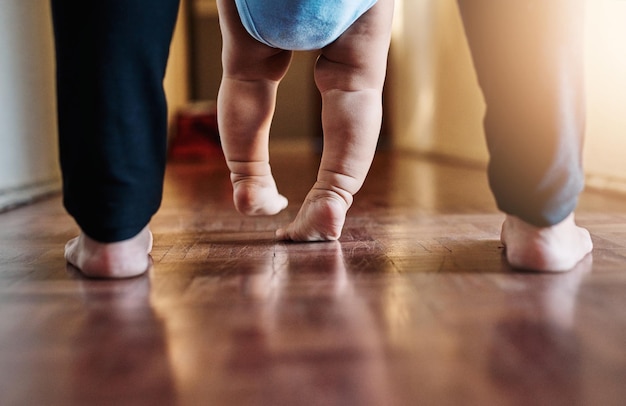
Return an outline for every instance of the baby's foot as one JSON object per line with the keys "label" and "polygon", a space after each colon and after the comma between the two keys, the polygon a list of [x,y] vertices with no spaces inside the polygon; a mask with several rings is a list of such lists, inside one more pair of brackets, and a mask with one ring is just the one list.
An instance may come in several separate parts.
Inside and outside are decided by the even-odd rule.
{"label": "baby's foot", "polygon": [[505,246],[507,260],[512,267],[521,269],[550,272],[561,272],[570,270],[588,254],[593,248],[592,240],[587,230],[576,225],[573,213],[561,222],[551,227],[536,227],[527,223],[516,217],[507,215],[502,227],[501,240]]}
{"label": "baby's foot", "polygon": [[149,269],[151,262],[149,254],[152,248],[153,237],[147,225],[139,234],[132,238],[123,241],[111,243],[102,243],[94,240],[83,233],[67,242],[65,246],[65,257],[68,262],[77,268],[86,276],[96,278],[113,278],[113,279],[134,277],[143,274]]}
{"label": "baby's foot", "polygon": [[340,237],[341,233],[349,206],[345,199],[333,192],[327,192],[322,194],[310,193],[293,222],[286,227],[276,230],[276,237],[281,240],[304,241],[329,241],[336,240]]}
{"label": "baby's foot", "polygon": [[274,215],[286,208],[288,204],[288,200],[278,192],[274,179],[271,175],[251,176],[232,175],[233,191],[233,198],[236,209],[242,214],[251,216],[268,215]]}

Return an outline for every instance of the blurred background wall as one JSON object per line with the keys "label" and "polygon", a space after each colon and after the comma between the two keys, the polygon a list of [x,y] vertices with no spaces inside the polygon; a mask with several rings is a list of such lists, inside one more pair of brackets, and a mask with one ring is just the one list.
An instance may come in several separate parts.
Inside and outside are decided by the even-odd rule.
{"label": "blurred background wall", "polygon": [[60,177],[57,160],[54,72],[54,55],[49,5],[48,1],[32,0],[1,0],[0,5],[0,210],[39,195],[59,189]]}
{"label": "blurred background wall", "polygon": [[390,65],[387,84],[389,89],[391,107],[387,111],[394,146],[400,149],[423,153],[449,156],[467,161],[482,163],[488,158],[482,131],[482,116],[484,112],[484,103],[476,81],[457,6],[455,0],[396,0],[396,9],[390,57]]}
{"label": "blurred background wall", "polygon": [[587,171],[587,181],[588,185],[604,189],[626,192],[626,118],[626,0],[587,0],[588,17],[587,44],[586,52],[588,109],[587,140],[584,158]]}

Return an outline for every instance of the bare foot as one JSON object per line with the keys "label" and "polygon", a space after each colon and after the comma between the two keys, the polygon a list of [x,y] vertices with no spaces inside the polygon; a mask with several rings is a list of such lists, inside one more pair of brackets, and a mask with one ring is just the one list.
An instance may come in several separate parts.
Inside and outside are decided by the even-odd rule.
{"label": "bare foot", "polygon": [[564,220],[552,227],[536,227],[527,223],[516,217],[507,215],[502,227],[501,240],[505,246],[507,260],[512,267],[522,269],[549,272],[561,272],[570,270],[588,254],[592,251],[593,246],[591,238],[587,230],[576,225],[573,213]]}
{"label": "bare foot", "polygon": [[307,197],[294,221],[286,227],[276,230],[276,237],[281,240],[302,241],[328,241],[337,240],[340,236],[345,220],[349,204],[345,199],[333,192],[311,192]]}
{"label": "bare foot", "polygon": [[83,233],[67,242],[65,246],[65,257],[68,262],[79,269],[85,276],[95,278],[110,278],[114,279],[134,277],[145,273],[151,265],[149,254],[152,248],[153,237],[147,225],[141,232],[131,239],[112,243],[102,243],[94,240]]}
{"label": "bare foot", "polygon": [[276,214],[288,206],[288,200],[278,192],[274,179],[271,175],[251,176],[231,175],[233,186],[233,196],[236,209],[241,213],[248,216],[271,215]]}

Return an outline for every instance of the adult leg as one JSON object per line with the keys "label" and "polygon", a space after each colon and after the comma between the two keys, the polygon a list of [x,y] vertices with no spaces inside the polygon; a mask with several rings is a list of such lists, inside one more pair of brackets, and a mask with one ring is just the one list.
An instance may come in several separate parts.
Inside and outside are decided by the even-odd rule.
{"label": "adult leg", "polygon": [[343,34],[334,42],[323,49],[315,67],[315,80],[322,97],[322,122],[324,133],[324,144],[321,162],[316,183],[308,194],[296,218],[290,225],[277,231],[277,238],[299,241],[336,240],[340,236],[347,212],[355,195],[363,184],[374,156],[382,119],[382,92],[385,78],[394,0],[380,0],[370,10],[363,15]]}
{"label": "adult leg", "polygon": [[515,267],[549,271],[559,271],[571,268],[591,250],[591,241],[588,232],[576,226],[572,214],[583,186],[583,173],[581,159],[585,116],[583,86],[583,54],[584,0],[458,0],[479,81],[487,106],[484,127],[490,155],[489,182],[499,207],[507,215],[502,234],[509,262]]}
{"label": "adult leg", "polygon": [[269,140],[270,126],[274,112],[278,85],[288,69],[291,59],[292,52],[272,48],[261,43],[251,37],[244,28],[239,17],[233,0],[219,0],[218,5],[223,41],[223,76],[218,95],[218,122],[223,151],[231,174],[234,202],[237,210],[246,215],[270,215],[278,213],[287,206],[287,199],[278,193],[269,162]]}
{"label": "adult leg", "polygon": [[66,258],[89,276],[104,277],[125,277],[142,273],[148,268],[151,237],[147,224],[160,205],[166,156],[167,114],[162,82],[166,66],[171,38],[178,8],[178,0],[110,0],[98,2],[70,2],[63,0],[51,0],[56,44],[59,137],[65,207],[81,228],[81,235],[66,245]]}

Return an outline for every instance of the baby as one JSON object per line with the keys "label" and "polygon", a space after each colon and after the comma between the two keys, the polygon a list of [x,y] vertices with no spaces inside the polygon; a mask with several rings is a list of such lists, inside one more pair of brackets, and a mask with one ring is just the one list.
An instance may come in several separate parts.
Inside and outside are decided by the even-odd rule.
{"label": "baby", "polygon": [[324,135],[324,146],[317,180],[307,196],[294,221],[286,227],[275,231],[278,239],[300,241],[336,240],[340,237],[347,212],[355,195],[362,186],[374,156],[382,119],[382,91],[385,78],[393,12],[393,0],[217,0],[223,40],[223,76],[218,97],[218,119],[222,145],[232,181],[234,202],[238,211],[247,215],[274,215],[288,205],[287,199],[278,192],[270,167],[268,150],[270,126],[275,106],[277,88],[288,69],[294,50],[321,50],[313,74],[322,98],[322,124]]}

